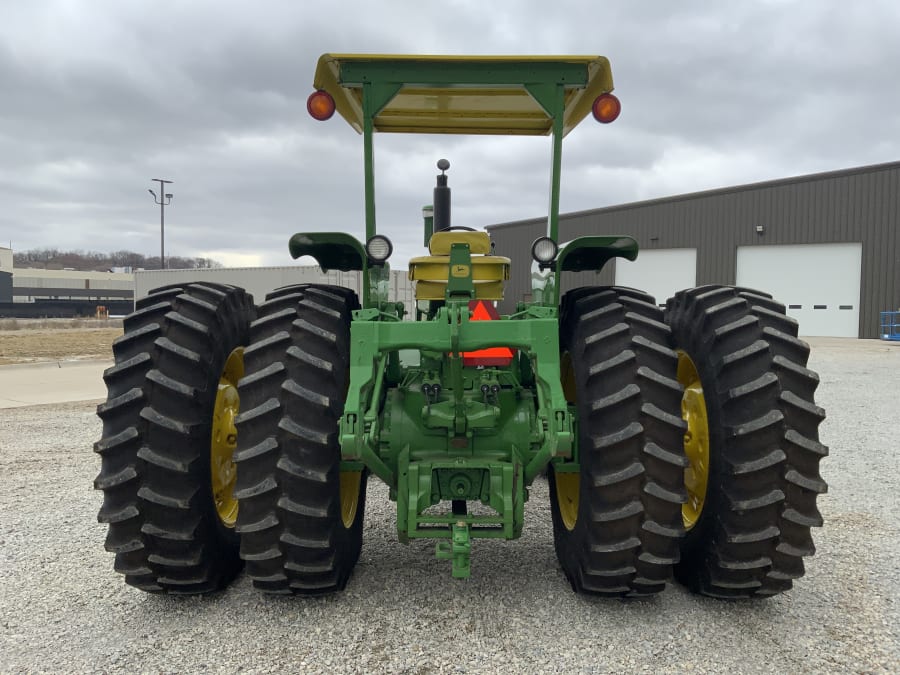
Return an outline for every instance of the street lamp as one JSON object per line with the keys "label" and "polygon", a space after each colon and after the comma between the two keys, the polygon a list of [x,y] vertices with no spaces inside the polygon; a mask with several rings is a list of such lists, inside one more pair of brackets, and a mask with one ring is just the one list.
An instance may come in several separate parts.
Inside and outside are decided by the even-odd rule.
{"label": "street lamp", "polygon": [[166,193],[164,185],[173,183],[173,181],[162,179],[150,179],[159,183],[160,196],[158,198],[156,192],[152,189],[147,189],[153,196],[155,203],[160,205],[160,213],[161,247],[160,251],[161,265],[161,269],[165,269],[164,244],[164,220],[165,206],[168,205],[173,197],[173,193]]}

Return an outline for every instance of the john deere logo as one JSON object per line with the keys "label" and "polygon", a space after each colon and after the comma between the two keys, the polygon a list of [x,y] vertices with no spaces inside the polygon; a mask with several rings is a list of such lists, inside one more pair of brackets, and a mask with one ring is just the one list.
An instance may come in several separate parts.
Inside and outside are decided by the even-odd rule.
{"label": "john deere logo", "polygon": [[454,277],[465,277],[469,276],[470,266],[466,265],[456,264],[451,267],[451,275]]}

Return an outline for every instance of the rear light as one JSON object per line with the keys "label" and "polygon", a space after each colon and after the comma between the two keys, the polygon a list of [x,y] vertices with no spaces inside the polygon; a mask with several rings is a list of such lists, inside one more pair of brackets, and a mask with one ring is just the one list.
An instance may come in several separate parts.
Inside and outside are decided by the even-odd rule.
{"label": "rear light", "polygon": [[382,264],[389,258],[392,252],[393,248],[392,244],[386,236],[382,235],[375,235],[366,242],[366,251],[371,261],[377,264]]}
{"label": "rear light", "polygon": [[539,263],[546,264],[550,263],[556,258],[558,251],[557,244],[549,237],[543,236],[535,240],[532,245],[532,258]]}
{"label": "rear light", "polygon": [[333,97],[327,92],[323,90],[318,90],[309,96],[307,102],[307,109],[310,115],[315,119],[321,121],[325,121],[332,117],[335,111],[335,103]]}
{"label": "rear light", "polygon": [[592,114],[597,121],[603,123],[611,123],[618,117],[621,111],[621,104],[618,98],[612,94],[608,93],[604,93],[597,97],[592,106]]}

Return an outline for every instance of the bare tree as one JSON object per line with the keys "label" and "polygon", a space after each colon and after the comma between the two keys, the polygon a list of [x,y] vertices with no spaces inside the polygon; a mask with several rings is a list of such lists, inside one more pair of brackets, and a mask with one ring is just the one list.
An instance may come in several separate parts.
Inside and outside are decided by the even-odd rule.
{"label": "bare tree", "polygon": [[[62,251],[52,248],[14,252],[14,266],[21,268],[33,267],[62,269],[67,268],[82,271],[106,270],[119,267],[154,269],[160,269],[160,256],[147,256],[132,251],[122,250],[106,253],[79,250],[71,251]],[[222,267],[221,263],[210,258],[196,257],[167,256],[167,267],[187,269]]]}

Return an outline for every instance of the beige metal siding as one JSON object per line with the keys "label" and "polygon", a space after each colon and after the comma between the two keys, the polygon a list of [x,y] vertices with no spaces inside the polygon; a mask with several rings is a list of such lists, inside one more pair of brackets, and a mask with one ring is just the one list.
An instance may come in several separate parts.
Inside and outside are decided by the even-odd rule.
{"label": "beige metal siding", "polygon": [[12,274],[13,302],[31,302],[36,299],[55,298],[70,299],[93,298],[100,300],[107,299],[131,299],[134,285],[133,274],[66,270],[46,270],[30,268],[15,269]]}
{"label": "beige metal siding", "polygon": [[333,271],[324,276],[319,267],[307,266],[284,267],[176,269],[139,271],[135,273],[135,300],[147,296],[152,289],[172,284],[180,284],[201,281],[234,285],[245,289],[252,294],[257,304],[263,302],[267,293],[277,288],[300,283],[328,283],[349,287],[359,292],[358,273],[347,273]]}
{"label": "beige metal siding", "polygon": [[[331,284],[350,288],[359,294],[361,290],[360,272],[344,272],[333,270],[324,274],[318,266],[286,266],[280,267],[195,269],[185,270],[157,270],[139,271],[135,273],[135,300],[143,298],[153,289],[161,286],[201,281],[234,285],[243,288],[253,295],[255,303],[260,304],[265,300],[266,294],[277,288],[294,284],[309,283]],[[408,318],[414,315],[413,289],[405,270],[392,270],[391,275],[391,298],[404,303]]]}

